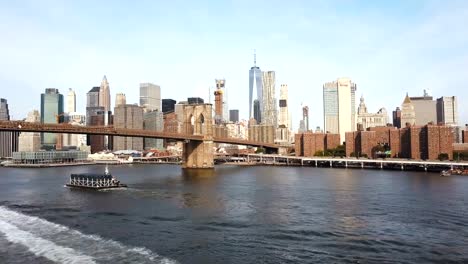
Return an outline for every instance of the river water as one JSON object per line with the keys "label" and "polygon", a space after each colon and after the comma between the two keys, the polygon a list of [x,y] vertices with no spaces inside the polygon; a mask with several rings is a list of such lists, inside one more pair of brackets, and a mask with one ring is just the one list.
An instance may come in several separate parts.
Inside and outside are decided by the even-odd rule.
{"label": "river water", "polygon": [[431,173],[370,170],[290,167],[249,167],[221,166],[212,171],[184,171],[176,165],[133,165],[111,166],[110,172],[130,187],[125,190],[99,191],[76,190],[62,187],[71,173],[104,171],[104,166],[89,166],[35,169],[0,168],[0,263],[464,263],[468,263],[468,177],[459,176],[443,177]]}

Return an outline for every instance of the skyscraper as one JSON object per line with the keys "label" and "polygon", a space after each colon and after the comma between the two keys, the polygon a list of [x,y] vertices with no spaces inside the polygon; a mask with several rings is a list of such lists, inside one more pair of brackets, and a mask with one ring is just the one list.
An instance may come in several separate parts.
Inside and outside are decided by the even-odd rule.
{"label": "skyscraper", "polygon": [[226,87],[226,83],[225,79],[215,79],[216,86],[216,90],[221,90],[223,99],[222,100],[222,120],[224,121],[228,121],[229,119],[228,99],[227,89]]}
{"label": "skyscraper", "polygon": [[123,93],[117,93],[116,96],[116,101],[115,105],[116,107],[120,105],[125,105],[126,103],[126,95]]}
{"label": "skyscraper", "polygon": [[[50,88],[46,88],[45,93],[41,94],[41,124],[55,124],[59,123],[63,120],[63,116],[59,116],[64,113],[63,99],[63,95],[59,93],[59,89]],[[41,141],[43,145],[47,148],[53,148],[57,144],[61,144],[61,142],[57,142],[57,135],[50,133],[42,133],[41,137]]]}
{"label": "skyscraper", "polygon": [[104,111],[106,112],[111,111],[111,101],[109,84],[105,75],[104,75],[99,91],[99,106],[100,106],[104,107]]}
{"label": "skyscraper", "polygon": [[310,127],[309,122],[309,108],[308,106],[304,106],[303,108],[302,106],[302,118],[303,116],[302,122],[300,125],[300,128],[302,123],[302,127],[303,132],[305,132],[309,131]]}
{"label": "skyscraper", "polygon": [[281,143],[285,143],[290,141],[290,135],[291,125],[289,112],[288,107],[288,87],[286,84],[282,84],[280,88],[279,112],[278,125],[276,136],[277,142]]}
{"label": "skyscraper", "polygon": [[406,96],[403,103],[402,102],[401,115],[401,126],[403,127],[410,126],[414,126],[416,123],[416,118],[415,109],[409,96],[406,93]]}
{"label": "skyscraper", "polygon": [[278,126],[283,126],[289,128],[290,128],[290,118],[288,104],[288,87],[286,84],[282,84],[280,88],[279,112]]}
{"label": "skyscraper", "polygon": [[457,97],[455,96],[450,96],[448,97],[444,96],[437,99],[437,106],[436,104],[437,112],[437,123],[439,124],[443,124],[447,125],[456,126],[458,125],[458,110]]}
{"label": "skyscraper", "polygon": [[215,97],[215,114],[214,119],[216,124],[218,125],[222,123],[223,123],[223,90],[218,88],[214,93]]}
{"label": "skyscraper", "polygon": [[[18,150],[18,144],[19,132],[15,132],[3,131],[1,132],[0,133],[0,158],[5,157],[12,157],[12,153]],[[0,98],[0,120],[2,120],[6,121],[10,120],[9,109],[8,104],[6,99]]]}
{"label": "skyscraper", "polygon": [[401,112],[400,107],[396,107],[396,108],[393,112],[393,126],[399,128],[401,128]]}
{"label": "skyscraper", "polygon": [[140,106],[144,108],[144,111],[151,111],[156,110],[161,111],[161,90],[159,85],[157,85],[150,83],[141,83],[140,86]]}
{"label": "skyscraper", "polygon": [[9,110],[7,100],[3,98],[0,98],[0,120],[10,120]]}
{"label": "skyscraper", "polygon": [[260,111],[256,114],[259,119],[256,119],[258,124],[259,123],[260,123],[262,118],[262,114],[261,113],[263,97],[262,96],[263,87],[262,80],[262,73],[260,69],[256,64],[256,55],[254,52],[254,66],[250,68],[249,75],[249,119],[251,118],[255,118],[254,113],[254,107],[255,109],[254,102],[256,100],[258,100],[259,108]]}
{"label": "skyscraper", "polygon": [[172,99],[162,99],[162,111],[163,113],[174,112],[175,108],[176,101]]}
{"label": "skyscraper", "polygon": [[323,95],[324,117],[324,131],[332,133],[340,134],[340,142],[345,141],[345,132],[356,131],[356,113],[355,98],[356,84],[352,83],[349,78],[340,78],[336,81],[323,84]]}
{"label": "skyscraper", "polygon": [[277,110],[276,106],[275,87],[276,87],[275,72],[273,71],[262,72],[263,93],[262,91],[263,100],[261,103],[262,109],[261,114],[262,112],[262,124],[269,125],[273,125],[276,129],[277,125]]}
{"label": "skyscraper", "polygon": [[418,125],[425,125],[431,122],[435,124],[437,121],[437,113],[436,102],[430,94],[428,90],[424,90],[423,96],[414,97],[410,97],[411,102],[414,108],[415,116],[416,119],[415,124]]}
{"label": "skyscraper", "polygon": [[[143,116],[143,129],[145,130],[149,130],[162,132],[164,128],[163,118],[163,114],[162,112],[158,110],[154,110],[154,111],[145,112]],[[155,149],[162,150],[163,148],[163,139],[148,138],[144,138],[144,149],[146,150]]]}
{"label": "skyscraper", "polygon": [[91,125],[91,116],[96,115],[97,112],[103,112],[105,111],[104,107],[99,106],[99,101],[100,87],[93,87],[87,94],[86,115],[86,124],[87,126]]}
{"label": "skyscraper", "polygon": [[67,113],[71,113],[76,112],[76,95],[74,91],[70,87],[67,96],[67,102],[66,111]]}
{"label": "skyscraper", "polygon": [[230,115],[229,120],[231,122],[235,122],[233,123],[239,122],[239,110],[237,109],[231,109],[230,111]]}
{"label": "skyscraper", "polygon": [[260,124],[262,122],[261,109],[261,105],[259,100],[257,99],[255,99],[253,105],[254,110],[253,112],[254,116],[253,117],[256,121],[257,124]]}
{"label": "skyscraper", "polygon": [[[23,152],[35,152],[40,150],[41,141],[40,138],[40,133],[36,132],[22,132],[19,136],[19,142],[18,151]],[[34,110],[30,112],[29,111],[27,118],[26,117],[26,122],[38,123],[41,121],[39,111],[35,110]]]}
{"label": "skyscraper", "polygon": [[[143,108],[136,105],[127,104],[125,105],[121,105],[114,108],[114,127],[117,128],[143,129]],[[131,137],[127,137],[115,136],[113,140],[114,150],[134,150],[143,151],[143,138]]]}

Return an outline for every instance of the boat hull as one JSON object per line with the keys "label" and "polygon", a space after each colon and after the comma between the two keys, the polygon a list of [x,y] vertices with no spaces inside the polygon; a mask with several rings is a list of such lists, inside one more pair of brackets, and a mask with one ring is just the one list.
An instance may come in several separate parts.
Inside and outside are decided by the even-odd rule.
{"label": "boat hull", "polygon": [[123,188],[127,188],[128,186],[124,184],[115,185],[115,186],[98,187],[86,186],[78,185],[66,184],[65,186],[70,188],[85,189],[99,190],[112,189]]}

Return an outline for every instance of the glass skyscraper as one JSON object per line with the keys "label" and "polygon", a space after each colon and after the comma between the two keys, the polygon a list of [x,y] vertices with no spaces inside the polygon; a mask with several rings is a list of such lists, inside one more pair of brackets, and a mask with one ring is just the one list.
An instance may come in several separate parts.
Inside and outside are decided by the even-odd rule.
{"label": "glass skyscraper", "polygon": [[337,134],[340,134],[340,140],[341,142],[345,140],[345,132],[356,131],[356,113],[355,98],[356,84],[351,82],[351,80],[347,78],[340,78],[336,81],[323,84],[323,96],[324,118],[324,131]]}
{"label": "glass skyscraper", "polygon": [[[46,88],[45,93],[41,94],[41,123],[45,124],[49,123],[50,124],[58,124],[57,119],[64,121],[63,120],[63,116],[58,116],[63,113],[64,108],[63,103],[64,99],[62,94],[60,94],[58,89],[50,88]],[[41,137],[41,141],[43,145],[54,147],[56,143],[56,134],[50,133],[42,133]]]}
{"label": "glass skyscraper", "polygon": [[150,83],[141,83],[140,86],[140,106],[144,108],[145,111],[151,111],[156,110],[161,111],[161,91],[160,86]]}
{"label": "glass skyscraper", "polygon": [[[254,53],[254,66],[250,68],[249,75],[249,119],[254,117],[257,121],[257,123],[260,123],[262,114],[259,112],[257,117],[254,116],[254,101],[258,99],[259,106],[258,106],[261,111],[262,107],[263,97],[262,92],[263,88],[262,77],[262,73],[260,69],[256,64],[256,56]],[[256,97],[254,94],[254,89],[256,93]]]}

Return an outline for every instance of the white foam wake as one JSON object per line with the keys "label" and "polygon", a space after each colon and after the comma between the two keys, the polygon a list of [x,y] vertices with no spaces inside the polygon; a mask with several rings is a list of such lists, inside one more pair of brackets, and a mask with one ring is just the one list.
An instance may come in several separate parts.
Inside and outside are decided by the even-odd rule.
{"label": "white foam wake", "polygon": [[34,235],[28,232],[19,229],[13,225],[6,222],[0,220],[0,232],[4,233],[7,240],[14,243],[20,244],[27,247],[29,251],[37,256],[41,256],[46,258],[52,261],[60,263],[96,263],[91,256],[82,255],[73,249],[59,246],[52,242],[41,238]]}
{"label": "white foam wake", "polygon": [[[177,263],[170,259],[162,257],[148,249],[141,247],[130,247],[118,242],[112,240],[108,240],[96,235],[87,235],[62,225],[56,224],[40,218],[19,213],[0,205],[0,232],[4,233],[7,239],[12,242],[21,244],[25,246],[32,252],[37,255],[43,256],[55,262],[66,263],[81,263],[106,262],[114,261],[118,262],[145,263]],[[53,255],[44,255],[45,251],[50,252],[51,246],[59,250]],[[19,240],[14,237],[27,237],[27,239]]]}

